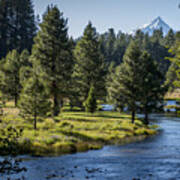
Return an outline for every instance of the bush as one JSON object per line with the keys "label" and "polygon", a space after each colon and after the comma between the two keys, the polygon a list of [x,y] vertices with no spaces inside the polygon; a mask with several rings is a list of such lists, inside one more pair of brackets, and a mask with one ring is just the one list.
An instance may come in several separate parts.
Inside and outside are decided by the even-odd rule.
{"label": "bush", "polygon": [[55,123],[53,119],[48,118],[44,120],[46,121],[44,122],[42,128],[48,130],[48,129],[52,129],[55,125]]}
{"label": "bush", "polygon": [[1,154],[15,155],[19,153],[20,149],[19,147],[19,143],[18,139],[22,136],[23,130],[24,129],[18,129],[10,125],[9,125],[4,128],[0,129],[0,150]]}
{"label": "bush", "polygon": [[87,100],[84,102],[84,104],[86,112],[90,112],[91,113],[95,112],[95,111],[97,107],[97,105],[95,95],[95,90],[93,86],[92,85],[89,91]]}

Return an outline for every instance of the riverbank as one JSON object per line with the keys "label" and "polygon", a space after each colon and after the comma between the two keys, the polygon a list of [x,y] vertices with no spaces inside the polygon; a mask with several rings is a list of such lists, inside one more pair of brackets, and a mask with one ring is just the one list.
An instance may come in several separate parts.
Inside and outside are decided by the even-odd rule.
{"label": "riverbank", "polygon": [[53,156],[78,152],[86,151],[92,149],[101,149],[104,145],[117,144],[124,144],[142,140],[148,136],[156,134],[156,131],[153,126],[145,126],[140,120],[136,119],[135,124],[131,124],[130,116],[126,114],[121,114],[117,112],[97,112],[93,114],[82,112],[64,112],[54,119],[49,118],[45,119],[39,119],[37,124],[37,128],[36,132],[33,128],[33,122],[22,118],[18,116],[15,108],[12,108],[11,111],[6,113],[1,119],[0,128],[4,128],[5,126],[10,124],[18,129],[22,128],[23,132],[22,136],[18,139],[18,154],[30,154],[36,156]]}

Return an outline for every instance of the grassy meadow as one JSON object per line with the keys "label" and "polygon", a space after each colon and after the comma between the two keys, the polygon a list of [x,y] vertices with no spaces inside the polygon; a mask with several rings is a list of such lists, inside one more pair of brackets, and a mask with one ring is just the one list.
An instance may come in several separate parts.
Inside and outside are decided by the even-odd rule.
{"label": "grassy meadow", "polygon": [[[22,136],[18,140],[18,154],[29,154],[37,156],[52,156],[58,155],[77,152],[86,151],[90,149],[101,149],[104,145],[115,144],[123,144],[141,140],[147,137],[147,136],[156,134],[155,126],[145,126],[140,120],[136,119],[135,124],[131,124],[131,117],[126,114],[121,114],[117,112],[106,112],[100,111],[92,114],[83,112],[67,112],[65,107],[63,112],[57,117],[54,118],[38,119],[37,128],[36,132],[33,128],[33,123],[31,120],[25,119],[19,116],[19,110],[14,107],[13,103],[10,102],[3,108],[4,114],[1,118],[0,124],[0,128],[4,128],[9,125],[11,125],[18,129],[22,128],[23,130]],[[2,145],[0,142],[0,146]]]}

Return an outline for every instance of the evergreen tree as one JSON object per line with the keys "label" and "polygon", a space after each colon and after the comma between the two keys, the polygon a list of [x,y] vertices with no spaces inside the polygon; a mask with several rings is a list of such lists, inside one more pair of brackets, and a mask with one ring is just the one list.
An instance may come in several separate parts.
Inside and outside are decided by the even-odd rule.
{"label": "evergreen tree", "polygon": [[171,28],[170,30],[164,39],[164,45],[168,48],[170,48],[174,45],[175,41],[175,35],[173,30]]}
{"label": "evergreen tree", "polygon": [[176,89],[175,85],[174,84],[175,81],[177,81],[177,75],[176,71],[180,68],[178,66],[175,62],[171,62],[171,64],[169,68],[167,74],[166,72],[166,77],[165,86],[169,87],[168,88],[168,91],[171,92]]}
{"label": "evergreen tree", "polygon": [[115,77],[117,78],[114,78],[112,84],[108,89],[109,95],[114,102],[117,102],[122,100],[122,102],[126,102],[130,111],[132,112],[132,123],[134,123],[135,117],[135,113],[138,108],[137,102],[139,101],[141,95],[140,92],[141,87],[140,86],[142,77],[141,70],[141,51],[138,45],[138,42],[134,41],[131,41],[131,42],[127,49],[125,54],[123,63],[116,70]]}
{"label": "evergreen tree", "polygon": [[114,52],[115,54],[115,48],[116,36],[114,31],[115,30],[111,28],[107,34],[107,39],[106,44],[105,48],[106,46],[105,57],[106,57],[105,61],[108,65],[109,64],[113,61],[115,61]]}
{"label": "evergreen tree", "polygon": [[115,33],[113,29],[109,29],[109,31],[99,36],[100,50],[103,55],[105,60],[106,65],[107,69],[108,67],[111,63],[112,62],[114,62],[116,66],[122,63],[124,54],[125,54],[126,49],[129,44],[131,38],[132,37],[127,34],[125,34],[120,31],[119,31],[117,35]]}
{"label": "evergreen tree", "polygon": [[116,66],[121,64],[123,60],[123,57],[128,46],[130,41],[130,36],[126,34],[119,32],[117,36],[116,40],[114,44],[114,62]]}
{"label": "evergreen tree", "polygon": [[169,51],[170,52],[172,56],[168,59],[171,61],[171,65],[168,72],[166,76],[166,84],[169,85],[169,90],[174,90],[175,88],[179,88],[180,86],[180,75],[179,71],[180,67],[180,59],[179,61],[180,53],[180,33],[177,33],[176,36],[176,40],[174,46],[173,45]]}
{"label": "evergreen tree", "polygon": [[77,44],[74,51],[75,59],[75,64],[73,76],[75,83],[76,90],[78,91],[80,102],[84,102],[87,99],[89,90],[90,90],[91,85],[93,85],[95,89],[96,95],[97,98],[101,98],[106,95],[105,94],[105,83],[104,79],[105,75],[105,70],[102,56],[99,49],[99,44],[97,34],[95,29],[92,25],[90,22],[85,29],[83,36],[81,39]]}
{"label": "evergreen tree", "polygon": [[9,50],[8,43],[9,38],[10,34],[9,21],[8,17],[9,15],[9,11],[10,1],[8,0],[1,0],[0,3],[0,28],[1,26],[0,31],[0,60],[3,57],[5,57]]}
{"label": "evergreen tree", "polygon": [[36,33],[36,25],[34,11],[32,0],[11,0],[12,8],[13,13],[10,21],[11,25],[15,26],[11,29],[10,48],[11,49],[17,49],[20,54],[24,49],[28,49],[30,52],[32,47],[33,41],[33,39]]}
{"label": "evergreen tree", "polygon": [[26,48],[25,51],[24,49],[20,55],[20,59],[21,67],[26,67],[27,66],[31,67],[32,65],[30,61],[30,54],[28,50]]}
{"label": "evergreen tree", "polygon": [[142,44],[144,39],[145,35],[141,30],[137,30],[135,35],[134,38],[135,40],[139,42],[139,44]]}
{"label": "evergreen tree", "polygon": [[124,107],[128,107],[127,106],[126,96],[124,96],[124,92],[122,92],[123,90],[121,85],[122,83],[122,79],[120,78],[123,73],[125,73],[124,70],[124,65],[122,62],[122,64],[118,66],[115,68],[111,66],[110,65],[109,73],[110,73],[107,79],[107,85],[106,83],[108,93],[107,98],[107,99],[109,103],[114,105],[116,109],[116,110],[123,111]]}
{"label": "evergreen tree", "polygon": [[163,77],[159,70],[157,65],[149,54],[145,51],[142,53],[141,60],[141,75],[142,77],[140,86],[141,88],[141,97],[139,101],[140,105],[140,107],[145,115],[145,116],[144,120],[145,124],[149,124],[148,115],[153,110],[158,108],[159,103],[163,101],[164,93],[165,93],[165,89],[162,85]]}
{"label": "evergreen tree", "polygon": [[40,30],[34,40],[35,42],[33,47],[31,59],[33,64],[35,64],[37,70],[39,70],[39,74],[46,84],[46,86],[49,90],[50,93],[53,100],[53,113],[56,117],[60,111],[59,103],[59,99],[62,99],[66,94],[67,89],[68,85],[68,82],[71,77],[72,62],[70,50],[71,46],[69,42],[67,31],[68,30],[67,25],[67,20],[63,16],[63,15],[56,6],[51,6],[53,7],[48,7],[47,11],[43,17],[43,21],[40,25]]}
{"label": "evergreen tree", "polygon": [[1,80],[3,85],[2,84],[1,89],[2,93],[3,93],[9,96],[14,98],[15,105],[17,106],[17,103],[19,95],[21,88],[20,81],[19,72],[21,65],[20,61],[20,57],[17,51],[15,50],[11,51],[13,52],[9,52],[2,64],[1,70],[2,78]]}
{"label": "evergreen tree", "polygon": [[95,94],[95,90],[93,86],[92,85],[89,91],[88,96],[88,97],[84,103],[86,113],[87,112],[91,112],[91,113],[95,112],[95,111],[97,107],[96,99]]}
{"label": "evergreen tree", "polygon": [[39,80],[38,76],[34,73],[33,72],[33,76],[27,80],[24,84],[22,92],[20,96],[19,105],[19,107],[21,111],[20,113],[24,116],[24,115],[28,116],[33,117],[34,125],[34,129],[37,129],[37,118],[40,117],[46,117],[48,111],[49,113],[50,109],[50,103],[48,94],[43,83]]}
{"label": "evergreen tree", "polygon": [[25,49],[25,51],[24,49],[20,55],[20,61],[21,67],[19,71],[20,81],[21,86],[23,86],[24,82],[26,82],[26,80],[28,80],[32,75],[32,63],[30,61],[30,55],[28,51],[28,50]]}
{"label": "evergreen tree", "polygon": [[[168,53],[168,49],[169,48],[165,47],[163,40],[164,42],[163,34],[162,30],[155,30],[152,37],[150,37],[151,43],[151,45],[150,49],[146,49],[151,55],[153,59],[157,62],[158,66],[159,69],[161,73],[165,75],[168,70],[170,64],[169,61],[165,60],[167,56],[168,57],[171,55]],[[164,79],[165,81],[165,77],[164,75]]]}
{"label": "evergreen tree", "polygon": [[0,27],[1,25],[0,32],[0,58],[5,57],[8,52],[14,50],[12,49],[16,49],[19,53],[25,49],[28,49],[30,52],[33,43],[33,39],[35,35],[36,31],[36,25],[35,21],[33,5],[31,0],[0,0]]}

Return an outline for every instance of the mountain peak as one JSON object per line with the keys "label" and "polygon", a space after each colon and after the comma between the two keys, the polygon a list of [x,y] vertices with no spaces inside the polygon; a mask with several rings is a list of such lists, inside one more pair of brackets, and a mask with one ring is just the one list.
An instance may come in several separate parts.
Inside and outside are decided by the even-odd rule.
{"label": "mountain peak", "polygon": [[155,20],[162,21],[162,19],[159,15]]}
{"label": "mountain peak", "polygon": [[[140,28],[137,29],[140,29],[143,33],[148,34],[151,36],[152,36],[154,31],[157,30],[163,29],[162,30],[164,36],[168,34],[169,30],[171,29],[169,25],[166,23],[165,22],[159,15],[158,17],[153,20],[150,24],[146,24]],[[131,33],[133,36],[137,30],[133,31]]]}
{"label": "mountain peak", "polygon": [[159,16],[158,17],[154,19],[151,23],[151,24],[158,23],[164,23],[163,19]]}

